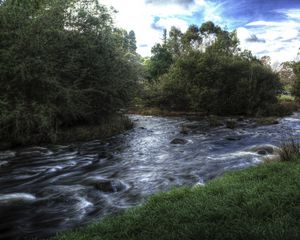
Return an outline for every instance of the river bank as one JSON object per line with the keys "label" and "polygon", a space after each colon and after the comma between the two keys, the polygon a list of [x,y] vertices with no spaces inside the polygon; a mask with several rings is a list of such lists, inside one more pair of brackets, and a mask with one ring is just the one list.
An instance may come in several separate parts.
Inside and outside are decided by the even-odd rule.
{"label": "river bank", "polygon": [[[278,97],[278,103],[274,105],[270,106],[261,112],[256,112],[256,114],[250,114],[242,117],[247,118],[256,118],[261,119],[274,117],[283,117],[291,115],[295,112],[299,110],[300,107],[300,103],[293,98],[284,96],[283,94]],[[142,104],[136,104],[128,109],[128,114],[136,114],[148,116],[162,116],[171,117],[182,116],[203,117],[207,117],[212,116],[206,112],[184,111],[172,110],[165,108],[156,107],[152,107],[146,106]],[[219,115],[220,116],[212,115],[218,117],[229,117],[238,118],[243,116],[228,116],[225,112],[223,116]]]}
{"label": "river bank", "polygon": [[96,238],[100,240],[120,239],[125,240],[154,240],[172,240],[176,239],[187,240],[193,239],[228,240],[238,240],[246,239],[253,240],[268,239],[277,240],[300,239],[300,206],[299,202],[300,196],[300,160],[298,159],[293,162],[277,162],[267,163],[248,169],[229,174],[209,182],[205,186],[201,185],[191,188],[185,188],[177,189],[151,197],[145,205],[132,209],[117,217],[111,217],[82,229],[58,236],[52,240],[88,240]]}
{"label": "river bank", "polygon": [[55,133],[51,134],[45,139],[45,137],[38,135],[40,134],[30,136],[22,140],[17,138],[5,139],[0,140],[0,150],[4,150],[18,147],[22,147],[38,145],[57,144],[67,144],[93,140],[104,140],[111,137],[133,128],[133,123],[127,116],[119,114],[114,115],[109,117],[96,124],[81,125],[69,127],[59,128]]}

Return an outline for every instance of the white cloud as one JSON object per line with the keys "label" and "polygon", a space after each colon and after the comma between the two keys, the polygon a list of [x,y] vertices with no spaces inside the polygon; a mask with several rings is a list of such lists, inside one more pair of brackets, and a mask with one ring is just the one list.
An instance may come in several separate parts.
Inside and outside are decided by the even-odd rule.
{"label": "white cloud", "polygon": [[182,30],[182,31],[186,31],[188,27],[189,26],[187,22],[181,19],[179,19],[174,17],[171,17],[167,18],[161,18],[160,21],[159,19],[155,25],[163,29],[169,29],[173,26],[174,26]]}
{"label": "white cloud", "polygon": [[[101,0],[100,2],[108,6],[113,6],[118,12],[115,16],[116,25],[129,31],[134,30],[136,34],[138,47],[138,52],[143,56],[149,56],[151,53],[151,47],[156,43],[161,42],[162,36],[162,28],[170,29],[171,26],[175,26],[185,31],[190,23],[200,25],[205,21],[212,21],[223,27],[232,24],[236,20],[223,17],[224,6],[220,3],[214,3],[208,0],[197,0],[191,1],[169,0],[168,3],[164,0],[156,1],[146,4],[144,0],[132,0],[128,1],[122,0]],[[294,59],[300,46],[300,9],[281,9],[277,10],[273,10],[274,14],[280,14],[287,18],[283,21],[253,21],[237,29],[242,48],[251,50],[253,54],[258,56],[269,55],[273,61],[286,61]],[[188,4],[179,4],[179,2],[185,2]],[[197,12],[197,17],[194,16]]]}
{"label": "white cloud", "polygon": [[[260,21],[247,24],[247,26],[255,26],[255,28],[238,28],[237,33],[240,40],[240,44],[242,49],[246,49],[251,50],[253,54],[259,57],[266,55],[271,57],[272,63],[278,62],[289,61],[293,60],[296,58],[300,44],[299,31],[295,23],[291,24],[290,20],[286,22],[264,22]],[[251,42],[247,41],[248,37],[255,35],[259,39],[263,39],[266,41],[255,41]]]}
{"label": "white cloud", "polygon": [[274,12],[280,13],[291,19],[300,20],[300,9],[279,9],[281,10],[277,10]]}
{"label": "white cloud", "polygon": [[287,27],[285,28],[294,27],[299,27],[299,23],[298,23],[294,21],[283,21],[279,22],[273,21],[256,21],[246,24],[246,26],[252,26],[256,27],[260,26],[269,27]]}
{"label": "white cloud", "polygon": [[[156,43],[160,42],[162,37],[162,31],[152,28],[155,17],[159,17],[159,19],[155,24],[155,26],[162,29],[165,28],[170,29],[171,26],[175,26],[184,31],[188,28],[189,23],[188,18],[192,18],[194,13],[203,13],[203,19],[206,21],[210,20],[216,22],[220,22],[221,18],[219,14],[217,14],[219,10],[219,5],[215,5],[204,0],[194,0],[192,4],[178,4],[179,1],[172,1],[168,4],[146,4],[144,0],[132,0],[128,1],[120,0],[102,0],[101,3],[108,6],[113,6],[118,12],[115,17],[116,25],[127,30],[134,30],[136,34],[138,48],[137,52],[144,56],[150,55],[152,46]],[[202,22],[193,22],[199,26]]]}

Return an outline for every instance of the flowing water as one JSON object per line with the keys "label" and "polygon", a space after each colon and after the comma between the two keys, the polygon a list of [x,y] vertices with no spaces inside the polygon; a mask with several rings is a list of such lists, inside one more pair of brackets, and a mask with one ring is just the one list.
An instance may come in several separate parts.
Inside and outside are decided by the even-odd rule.
{"label": "flowing water", "polygon": [[[209,180],[221,175],[227,171],[239,169],[259,164],[262,158],[255,146],[269,144],[276,146],[288,135],[300,136],[300,113],[283,119],[277,125],[256,127],[251,121],[244,121],[234,130],[222,126],[214,128],[209,128],[206,121],[196,122],[183,118],[150,117],[135,115],[130,116],[135,123],[135,128],[104,143],[100,141],[94,141],[66,146],[53,146],[25,148],[10,151],[0,152],[0,239],[30,239],[34,237],[48,237],[60,231],[66,230],[89,223],[104,216],[117,213],[129,207],[135,206],[145,202],[148,196],[155,193],[168,190],[176,186],[192,186],[196,184],[204,184]],[[198,129],[187,134],[181,133],[183,123],[189,125],[190,129]],[[184,144],[173,144],[169,143],[175,138],[179,138]]]}

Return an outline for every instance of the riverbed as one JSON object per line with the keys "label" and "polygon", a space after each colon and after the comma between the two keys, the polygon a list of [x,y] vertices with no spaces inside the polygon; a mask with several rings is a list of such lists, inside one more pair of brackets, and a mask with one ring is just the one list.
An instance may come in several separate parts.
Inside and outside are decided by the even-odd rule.
{"label": "riverbed", "polygon": [[[205,120],[188,119],[183,117],[162,117],[129,115],[135,125],[134,129],[103,142],[98,140],[68,145],[37,146],[0,152],[0,239],[24,239],[49,237],[59,232],[88,224],[105,216],[119,213],[130,207],[142,204],[153,194],[182,186],[193,186],[197,184],[205,185],[207,181],[222,175],[226,172],[242,169],[260,164],[270,152],[258,151],[260,146],[277,149],[281,142],[293,136],[299,140],[300,134],[300,114],[296,113],[292,116],[281,119],[279,124],[267,126],[258,126],[252,122],[242,119],[235,129],[228,128],[224,125],[210,128]],[[188,126],[190,131],[183,131],[183,126]]]}

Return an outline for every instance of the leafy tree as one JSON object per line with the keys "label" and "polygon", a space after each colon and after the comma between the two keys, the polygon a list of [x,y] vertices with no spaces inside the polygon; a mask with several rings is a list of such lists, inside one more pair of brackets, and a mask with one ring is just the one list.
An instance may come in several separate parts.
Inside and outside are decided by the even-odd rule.
{"label": "leafy tree", "polygon": [[168,72],[169,68],[173,62],[172,55],[169,51],[165,44],[164,45],[156,44],[152,49],[152,56],[150,59],[148,66],[150,77],[150,79],[155,80],[157,80],[159,76],[160,76]]}
{"label": "leafy tree", "polygon": [[128,35],[129,43],[129,51],[134,52],[136,52],[137,48],[136,43],[136,39],[135,32],[131,30]]}
{"label": "leafy tree", "polygon": [[280,77],[280,81],[283,85],[285,90],[285,92],[290,92],[295,81],[295,74],[293,70],[293,65],[296,63],[292,61],[288,62],[290,61],[286,62],[284,62],[280,64],[278,71],[278,73]]}
{"label": "leafy tree", "polygon": [[174,27],[173,26],[169,32],[169,40],[168,38],[167,45],[168,49],[172,54],[174,59],[180,56],[182,51],[182,46],[181,39],[183,34],[182,33],[179,28]]}
{"label": "leafy tree", "polygon": [[136,62],[130,60],[122,31],[115,28],[111,17],[112,12],[94,0],[81,1],[77,0],[30,0],[26,1],[18,0],[6,0],[0,7],[0,89],[2,93],[0,99],[0,132],[2,139],[25,143],[34,138],[44,141],[55,139],[58,128],[83,124],[92,124],[97,123],[123,106],[130,100],[131,90],[137,80]]}
{"label": "leafy tree", "polygon": [[202,36],[200,35],[200,31],[198,27],[195,25],[191,25],[187,30],[182,36],[182,39],[181,39],[183,47],[185,51],[189,51],[194,48],[198,48],[199,46],[202,42]]}
{"label": "leafy tree", "polygon": [[[199,28],[192,26],[186,32],[182,34],[175,28],[172,29],[165,49],[160,45],[156,45],[153,49],[153,54],[150,60],[150,66],[156,64],[159,70],[163,65],[165,70],[151,75],[156,77],[157,81],[148,87],[147,104],[163,107],[176,110],[186,110],[201,111],[211,114],[226,115],[263,113],[270,106],[276,104],[276,95],[280,87],[278,75],[273,72],[271,68],[265,66],[248,51],[241,52],[238,46],[239,41],[236,36],[236,32],[228,32],[215,25],[211,22],[206,22]],[[173,56],[173,63],[169,65],[161,55],[163,50]],[[199,47],[194,47],[196,41]],[[207,40],[211,40],[207,45]],[[205,47],[203,52],[203,43]],[[167,59],[171,59],[169,55]]]}
{"label": "leafy tree", "polygon": [[292,94],[297,98],[298,102],[300,98],[300,62],[297,62],[293,64],[293,71],[295,75],[295,78],[292,90]]}

